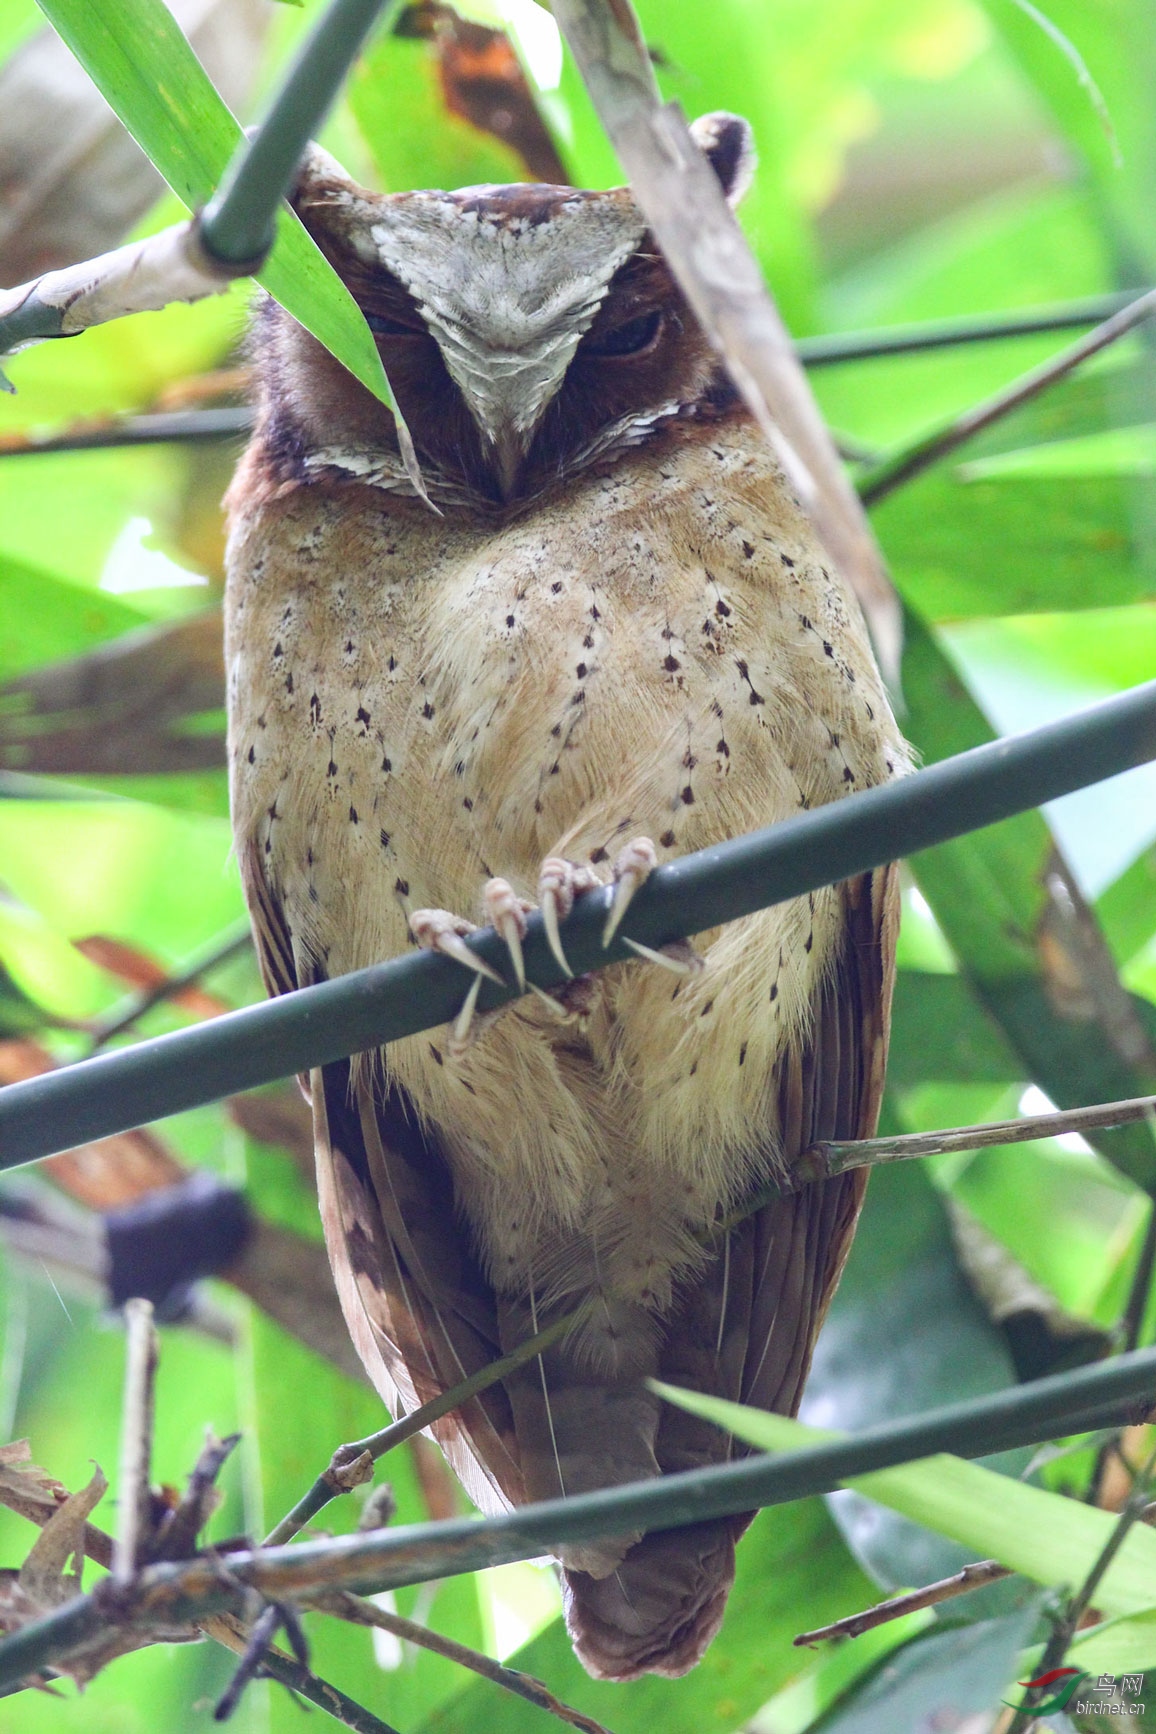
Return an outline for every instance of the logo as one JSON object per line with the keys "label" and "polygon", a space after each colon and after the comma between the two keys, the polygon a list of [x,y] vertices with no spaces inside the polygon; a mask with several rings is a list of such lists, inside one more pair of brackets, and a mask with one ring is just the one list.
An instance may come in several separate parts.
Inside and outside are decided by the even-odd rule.
{"label": "logo", "polygon": [[[1088,1672],[1071,1667],[1055,1668],[1020,1684],[1026,1690],[1040,1692],[1052,1688],[1052,1695],[1030,1707],[1034,1716],[1042,1716],[1067,1709],[1084,1714],[1095,1713],[1125,1716],[1143,1716],[1144,1706],[1140,1702],[1126,1703],[1122,1700],[1128,1697],[1137,1698],[1144,1682],[1141,1674],[1118,1676],[1100,1675],[1079,1699],[1075,1696],[1091,1677]],[[1019,1708],[1012,1700],[1002,1700],[1008,1707]],[[1093,1693],[1105,1696],[1094,1698]]]}

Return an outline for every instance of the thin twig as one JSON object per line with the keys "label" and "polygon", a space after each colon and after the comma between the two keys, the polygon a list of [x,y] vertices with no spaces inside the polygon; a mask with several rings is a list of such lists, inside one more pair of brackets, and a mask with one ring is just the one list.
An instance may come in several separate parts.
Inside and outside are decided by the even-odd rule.
{"label": "thin twig", "polygon": [[519,1670],[511,1669],[486,1655],[350,1592],[337,1593],[311,1599],[312,1606],[355,1624],[376,1627],[400,1639],[431,1651],[474,1672],[588,1734],[609,1734],[603,1725],[558,1700],[540,1680]]}
{"label": "thin twig", "polygon": [[864,505],[876,504],[881,499],[1067,375],[1081,363],[1127,334],[1156,312],[1156,290],[1149,290],[1076,342],[960,416],[883,460],[855,482]]}
{"label": "thin twig", "polygon": [[121,1011],[112,1013],[107,1020],[93,1024],[91,1052],[96,1052],[111,1040],[129,1029],[150,1010],[172,996],[178,994],[208,972],[234,957],[248,951],[252,943],[250,926],[247,920],[241,924],[235,924],[207,950],[161,981],[135,995]]}
{"label": "thin twig", "polygon": [[[1155,1445],[1135,1480],[1132,1492],[1122,1509],[1117,1522],[1079,1591],[1070,1599],[1062,1617],[1057,1620],[1039,1663],[1038,1673],[1042,1675],[1063,1666],[1067,1651],[1107,1570],[1119,1552],[1130,1530],[1145,1514],[1151,1477],[1156,1464]],[[1043,1686],[1029,1689],[1008,1730],[1008,1734],[1024,1734],[1033,1722],[1032,1707],[1039,1704],[1046,1691]]]}
{"label": "thin twig", "polygon": [[104,420],[95,425],[74,425],[56,434],[40,436],[34,434],[0,436],[0,459],[176,442],[185,443],[245,438],[252,431],[253,411],[246,407],[220,407],[176,412],[155,412]]}
{"label": "thin twig", "polygon": [[150,1471],[155,1410],[154,1402],[157,1361],[157,1342],[152,1303],[142,1297],[128,1301],[125,1310],[127,1333],[125,1380],[121,1432],[118,1521],[112,1564],[112,1579],[123,1586],[133,1582],[150,1535]]}
{"label": "thin twig", "polygon": [[1156,1114],[1156,1095],[971,1126],[839,1143],[824,1141],[808,1147],[791,1172],[791,1191],[811,1181],[829,1178],[854,1168],[946,1153],[975,1150],[998,1145],[1038,1141],[1062,1135],[1119,1126],[1150,1119]]}
{"label": "thin twig", "polygon": [[806,1646],[834,1638],[853,1638],[879,1626],[968,1592],[973,1589],[1013,1575],[1010,1569],[990,1559],[969,1564],[955,1574],[919,1589],[886,1600],[865,1611],[849,1616],[817,1629],[799,1634],[793,1641],[795,1646]]}
{"label": "thin twig", "polygon": [[542,1353],[588,1317],[596,1302],[591,1299],[517,1346],[512,1352],[490,1363],[465,1380],[371,1436],[337,1447],[329,1464],[303,1498],[283,1517],[265,1539],[264,1546],[282,1545],[292,1537],[334,1498],[371,1478],[371,1465],[391,1450]]}
{"label": "thin twig", "polygon": [[999,341],[1099,324],[1145,292],[1139,285],[1132,290],[1031,308],[1018,312],[999,313],[818,336],[797,340],[796,352],[806,367],[836,365],[976,343]]}

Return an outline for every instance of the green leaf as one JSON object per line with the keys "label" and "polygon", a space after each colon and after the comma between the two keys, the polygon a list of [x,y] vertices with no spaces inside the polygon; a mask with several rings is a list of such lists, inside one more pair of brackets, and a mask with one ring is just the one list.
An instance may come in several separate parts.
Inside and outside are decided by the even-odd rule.
{"label": "green leaf", "polygon": [[347,101],[387,191],[432,187],[450,189],[489,182],[505,183],[524,179],[524,167],[515,150],[446,109],[433,43],[379,33],[354,69],[349,82]]}
{"label": "green leaf", "polygon": [[1109,1672],[1119,1674],[1156,1668],[1156,1606],[1135,1614],[1099,1623],[1076,1634],[1068,1658],[1091,1673]]}
{"label": "green leaf", "polygon": [[1126,476],[1083,472],[1067,476],[970,468],[965,472],[940,465],[881,501],[872,511],[872,523],[904,599],[931,621],[1137,603],[1156,594],[1156,579],[1134,544],[1133,493]]}
{"label": "green leaf", "polygon": [[1149,943],[1156,929],[1156,844],[1141,853],[1121,876],[1102,893],[1097,902],[1097,914],[1119,963],[1127,962]]}
{"label": "green leaf", "polygon": [[[119,0],[115,8],[94,8],[88,0],[38,0],[47,16],[147,155],[191,212],[202,207],[215,189],[241,139],[241,129],[209,81],[188,42],[161,0]],[[292,213],[283,208],[278,214],[276,246],[256,279],[337,357],[355,377],[386,404],[393,404],[376,346],[353,297]]]}
{"label": "green leaf", "polygon": [[1156,190],[1151,144],[1151,94],[1156,78],[1156,53],[1146,0],[1107,0],[1091,9],[1081,0],[1047,0],[1043,9],[1049,21],[1068,38],[1101,91],[1108,108],[1110,133],[1067,56],[1052,38],[1012,0],[985,0],[986,10],[1036,88],[1091,170],[1092,182],[1102,202],[1106,228],[1123,227],[1121,253],[1145,260],[1149,272],[1156,261],[1151,239],[1150,215]]}
{"label": "green leaf", "polygon": [[1017,1670],[1017,1656],[1031,1637],[1038,1618],[1038,1595],[1029,1606],[1003,1617],[921,1634],[887,1659],[863,1688],[849,1693],[823,1725],[823,1734],[896,1734],[896,1730],[964,1727],[969,1718],[992,1709]]}
{"label": "green leaf", "polygon": [[901,970],[896,978],[888,1071],[889,1088],[900,1091],[928,1079],[997,1084],[1009,1082],[1022,1077],[1023,1065],[993,1019],[977,1001],[960,976]]}
{"label": "green leaf", "polygon": [[[1148,1092],[1144,1073],[1119,1058],[1106,1039],[1089,1040],[1094,1024],[1060,1015],[1044,971],[1048,938],[1043,921],[1055,846],[1042,815],[1033,811],[912,857],[911,869],[959,961],[962,974],[1015,1051],[1026,1074],[1062,1107],[1116,1100]],[[903,673],[908,709],[906,732],[928,763],[993,738],[983,715],[922,621],[909,615]],[[1089,1140],[1129,1177],[1147,1188],[1156,1189],[1156,1150],[1145,1126],[1093,1134]]]}
{"label": "green leaf", "polygon": [[[991,1557],[1042,1585],[1072,1588],[1083,1582],[1116,1527],[1116,1516],[994,1472],[980,1465],[941,1453],[918,1461],[852,1478],[845,1483],[870,1499],[962,1543],[980,1557]],[[742,1405],[649,1381],[665,1399],[728,1430],[738,1438],[765,1451],[794,1451],[845,1436]],[[1110,1614],[1131,1614],[1149,1608],[1156,1575],[1156,1532],[1141,1525],[1132,1527],[1096,1592],[1097,1607]]]}
{"label": "green leaf", "polygon": [[[801,1413],[809,1423],[854,1430],[1010,1386],[1016,1381],[1005,1341],[978,1304],[959,1267],[944,1208],[923,1167],[914,1163],[878,1169],[872,1176],[863,1213],[844,1275],[816,1347]],[[833,1499],[832,1511],[858,1560],[887,1591],[952,1575],[971,1557],[956,1546],[878,1509],[851,1493]],[[1027,1459],[1014,1455],[1017,1469]]]}

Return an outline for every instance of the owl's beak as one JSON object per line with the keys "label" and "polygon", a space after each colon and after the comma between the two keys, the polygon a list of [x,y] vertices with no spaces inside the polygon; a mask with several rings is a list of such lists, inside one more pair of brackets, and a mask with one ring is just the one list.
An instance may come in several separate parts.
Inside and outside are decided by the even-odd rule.
{"label": "owl's beak", "polygon": [[493,452],[493,466],[500,497],[503,504],[515,498],[532,433],[528,436],[511,423],[498,429],[492,436]]}

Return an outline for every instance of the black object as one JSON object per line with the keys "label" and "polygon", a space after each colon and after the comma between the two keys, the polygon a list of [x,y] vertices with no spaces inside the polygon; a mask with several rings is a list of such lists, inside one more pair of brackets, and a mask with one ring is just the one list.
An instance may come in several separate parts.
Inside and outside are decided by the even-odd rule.
{"label": "black object", "polygon": [[160,1318],[171,1320],[180,1316],[187,1306],[189,1288],[197,1279],[217,1273],[236,1260],[252,1230],[252,1214],[244,1194],[205,1170],[198,1170],[178,1184],[148,1193],[129,1207],[107,1213],[104,1218],[109,1263],[108,1280],[111,1302],[118,1307],[137,1295],[152,1300]]}

